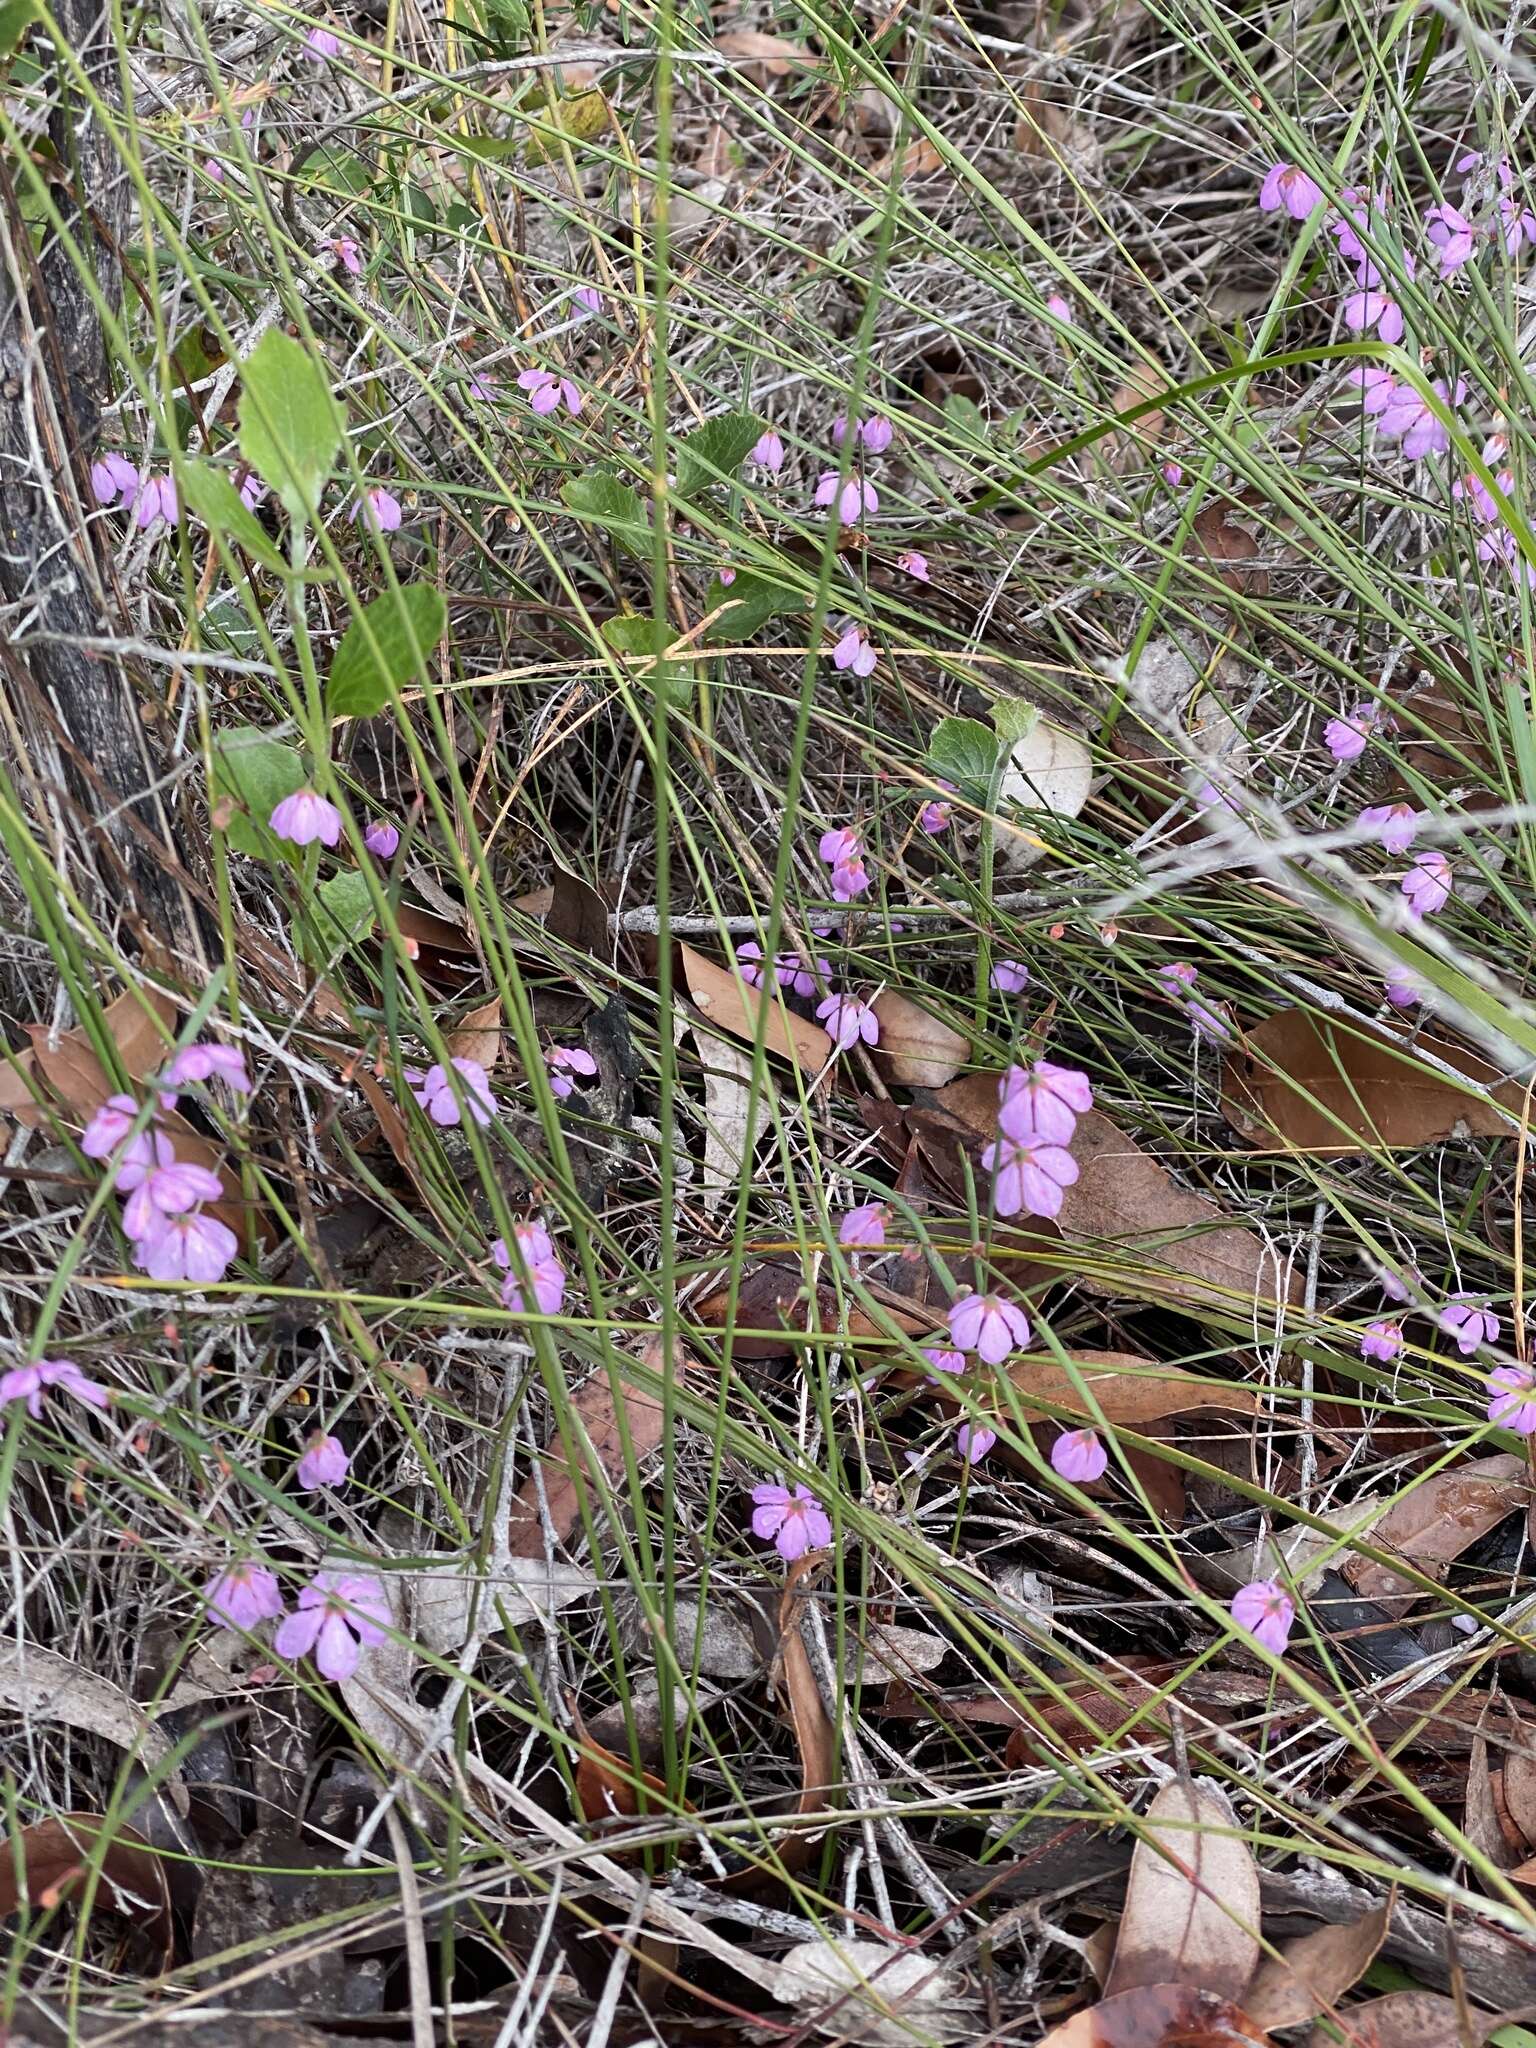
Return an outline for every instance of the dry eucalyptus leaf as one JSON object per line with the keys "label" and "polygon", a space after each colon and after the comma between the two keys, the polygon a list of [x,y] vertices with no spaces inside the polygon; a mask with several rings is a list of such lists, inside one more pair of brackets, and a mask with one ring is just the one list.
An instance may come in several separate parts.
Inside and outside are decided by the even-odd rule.
{"label": "dry eucalyptus leaf", "polygon": [[[1259,1405],[1255,1389],[1222,1382],[1130,1354],[1099,1352],[1072,1353],[1083,1383],[1110,1422],[1131,1428],[1206,1409],[1251,1415]],[[1089,1416],[1092,1412],[1066,1369],[1044,1355],[1026,1354],[1013,1358],[1007,1370],[1019,1393]]]}
{"label": "dry eucalyptus leaf", "polygon": [[1379,1952],[1390,1923],[1394,1900],[1390,1897],[1382,1906],[1355,1921],[1323,1926],[1315,1932],[1283,1943],[1276,1958],[1264,1957],[1244,1999],[1244,2008],[1259,2025],[1272,2029],[1301,2026],[1334,2004],[1356,1984]]}
{"label": "dry eucalyptus leaf", "polygon": [[446,1041],[450,1057],[467,1059],[477,1063],[489,1072],[500,1060],[502,1041],[501,998],[497,996],[467,1014]]}
{"label": "dry eucalyptus leaf", "polygon": [[862,1640],[849,1639],[849,1669],[844,1682],[851,1687],[855,1682],[868,1689],[907,1681],[934,1671],[949,1652],[950,1644],[933,1634],[892,1623],[870,1624]]}
{"label": "dry eucalyptus leaf", "polygon": [[738,982],[731,970],[709,960],[684,943],[677,948],[689,994],[707,1023],[749,1043],[754,1042],[763,1005],[768,1005],[763,1039],[769,1052],[793,1062],[812,1075],[821,1071],[832,1056],[832,1041],[821,1026],[783,1007],[775,998]]}
{"label": "dry eucalyptus leaf", "polygon": [[[621,1482],[626,1469],[625,1438],[636,1460],[644,1459],[661,1442],[663,1413],[660,1397],[624,1379],[615,1384],[606,1371],[598,1370],[576,1391],[569,1404],[567,1428],[577,1455],[580,1479],[570,1469],[558,1433],[546,1452],[541,1474],[526,1481],[509,1508],[506,1547],[513,1557],[543,1558],[546,1554],[545,1516],[556,1542],[566,1542],[580,1525],[583,1492],[596,1513],[601,1513],[601,1494],[588,1458],[588,1446],[609,1483]],[[646,1344],[645,1361],[654,1373],[662,1371],[662,1339],[653,1336]],[[671,1369],[680,1380],[686,1365],[681,1353],[671,1361]]]}
{"label": "dry eucalyptus leaf", "polygon": [[785,38],[754,29],[737,28],[723,31],[714,37],[712,46],[715,51],[740,60],[740,68],[746,77],[759,84],[766,84],[770,78],[786,77],[795,69],[815,69],[821,61],[801,45]]}
{"label": "dry eucalyptus leaf", "polygon": [[[1453,1999],[1425,1990],[1413,1989],[1395,1992],[1349,2009],[1341,2017],[1349,2026],[1349,2048],[1478,2048],[1502,2023],[1500,2018],[1469,2012],[1470,2029],[1463,2027],[1461,2010]],[[1309,2048],[1337,2048],[1332,2031],[1319,2025],[1310,2037]]]}
{"label": "dry eucalyptus leaf", "polygon": [[[800,2008],[809,2023],[839,2040],[872,2048],[913,2048],[914,2042],[957,2042],[975,2038],[978,2026],[974,1998],[962,1975],[935,1957],[870,1941],[844,1940],[837,1943],[814,1941],[792,1947],[780,1960],[773,1994],[783,2003]],[[821,2007],[829,2007],[824,2020],[816,2015]]]}
{"label": "dry eucalyptus leaf", "polygon": [[100,1872],[92,1900],[93,1910],[115,1911],[141,1932],[161,1971],[169,1964],[175,1935],[165,1865],[134,1830],[117,1821],[105,1850],[98,1848],[104,1822],[101,1816],[74,1811],[39,1822],[0,1842],[0,1922],[8,1919],[25,1899],[35,1913],[77,1894],[85,1881],[88,1861],[95,1861]]}
{"label": "dry eucalyptus leaf", "polygon": [[[1086,804],[1092,788],[1093,762],[1087,746],[1073,734],[1041,717],[1011,749],[998,786],[999,811],[1006,821],[1006,808],[1011,802],[1026,811],[1045,812],[1068,819],[1078,817]],[[1033,866],[1046,850],[1037,836],[1004,823],[998,829],[996,855],[998,866],[1015,873]]]}
{"label": "dry eucalyptus leaf", "polygon": [[1210,1779],[1187,1783],[1175,1779],[1164,1786],[1147,1811],[1134,1855],[1108,1991],[1112,1995],[1174,1980],[1235,2001],[1243,1995],[1258,1963],[1261,1907],[1259,1872],[1224,1792]]}
{"label": "dry eucalyptus leaf", "polygon": [[[0,1707],[28,1721],[59,1723],[102,1738],[139,1759],[151,1771],[164,1764],[174,1746],[147,1714],[121,1687],[54,1652],[29,1645],[0,1652]],[[165,1777],[164,1789],[183,1817],[188,1812],[189,1794],[178,1772]]]}
{"label": "dry eucalyptus leaf", "polygon": [[[1397,1554],[1427,1577],[1440,1581],[1454,1558],[1510,1514],[1529,1505],[1533,1496],[1526,1461],[1512,1454],[1497,1454],[1440,1470],[1414,1486],[1393,1503],[1371,1533],[1372,1547]],[[1375,1600],[1414,1591],[1411,1582],[1387,1566],[1365,1557],[1351,1556],[1343,1564],[1344,1575],[1363,1598]]]}
{"label": "dry eucalyptus leaf", "polygon": [[[749,1052],[696,1025],[692,1031],[700,1056],[703,1079],[704,1157],[701,1197],[705,1209],[713,1213],[740,1176],[746,1148],[752,1100],[753,1059]],[[764,1082],[771,1091],[773,1082],[765,1069]]]}
{"label": "dry eucalyptus leaf", "polygon": [[1039,2048],[1272,2048],[1267,2033],[1228,2000],[1190,1985],[1164,1983],[1139,1987],[1111,1997],[1078,2014],[1044,2038]]}
{"label": "dry eucalyptus leaf", "polygon": [[886,988],[875,998],[872,1006],[880,1024],[879,1042],[874,1058],[885,1078],[897,1084],[938,1088],[952,1080],[970,1057],[970,1040],[896,990]]}

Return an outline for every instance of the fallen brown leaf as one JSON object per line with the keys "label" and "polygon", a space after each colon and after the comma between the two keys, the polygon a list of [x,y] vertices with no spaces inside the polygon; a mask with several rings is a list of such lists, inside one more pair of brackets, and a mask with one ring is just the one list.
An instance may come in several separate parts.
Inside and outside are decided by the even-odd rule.
{"label": "fallen brown leaf", "polygon": [[821,1071],[832,1056],[832,1041],[821,1026],[781,1006],[777,1000],[738,982],[732,971],[704,957],[684,943],[677,948],[690,997],[708,1023],[750,1043],[756,1036],[759,1017],[765,1003],[768,1007],[763,1039],[769,1052],[790,1060],[812,1075]]}
{"label": "fallen brown leaf", "polygon": [[1269,592],[1268,571],[1247,566],[1262,552],[1262,542],[1249,525],[1244,523],[1244,505],[1222,498],[1207,498],[1196,516],[1185,553],[1205,562],[1227,587],[1235,592],[1263,596]]}
{"label": "fallen brown leaf", "polygon": [[[581,1497],[597,1498],[586,1445],[609,1484],[620,1480],[625,1470],[625,1436],[636,1459],[643,1458],[661,1442],[663,1411],[659,1397],[620,1378],[616,1384],[601,1370],[586,1381],[570,1401],[568,1429],[583,1476],[579,1480],[559,1447],[547,1451],[541,1476],[527,1480],[508,1508],[507,1549],[513,1557],[545,1556],[546,1544],[540,1493],[555,1542],[566,1542],[581,1520]],[[661,1338],[648,1339],[642,1356],[648,1368],[659,1375],[664,1369]],[[670,1367],[679,1378],[685,1365],[675,1356]]]}
{"label": "fallen brown leaf", "polygon": [[[822,1700],[802,1634],[803,1605],[800,1585],[821,1569],[821,1560],[805,1557],[789,1566],[778,1613],[780,1670],[800,1759],[801,1787],[795,1810],[801,1816],[825,1811],[837,1782],[835,1732]],[[779,1861],[789,1870],[803,1868],[818,1848],[809,1830],[797,1829],[778,1844]]]}
{"label": "fallen brown leaf", "polygon": [[501,998],[497,996],[468,1013],[445,1041],[451,1058],[472,1060],[489,1072],[499,1062],[502,1045],[502,1025]]}
{"label": "fallen brown leaf", "polygon": [[787,76],[795,69],[815,69],[821,61],[800,45],[785,38],[754,29],[738,28],[724,31],[713,38],[713,48],[722,54],[740,59],[742,72],[755,83],[766,84],[769,79]]}
{"label": "fallen brown leaf", "polygon": [[1381,1907],[1352,1922],[1329,1925],[1280,1945],[1277,1958],[1264,1957],[1244,1998],[1244,2008],[1259,2025],[1273,2030],[1303,2025],[1332,2006],[1355,1985],[1378,1953],[1391,1922],[1395,1893]]}
{"label": "fallen brown leaf", "polygon": [[[1132,1427],[1206,1409],[1251,1414],[1259,1403],[1255,1389],[1227,1384],[1130,1354],[1087,1351],[1071,1354],[1085,1386],[1091,1391],[1109,1422]],[[1087,1415],[1091,1413],[1066,1369],[1044,1355],[1021,1354],[1009,1365],[1009,1377],[1018,1392]]]}
{"label": "fallen brown leaf", "polygon": [[1271,2048],[1268,2034],[1233,2004],[1210,1992],[1187,1985],[1158,1983],[1117,1994],[1078,2014],[1044,2038],[1039,2048]]}
{"label": "fallen brown leaf", "polygon": [[[729,1285],[720,1286],[690,1306],[694,1319],[704,1328],[733,1330],[733,1356],[758,1359],[786,1355],[798,1348],[798,1340],[810,1326],[810,1287],[798,1265],[770,1260],[748,1268],[740,1277],[733,1313]],[[838,1295],[829,1284],[815,1289],[817,1328],[842,1330],[852,1338],[879,1334],[875,1323],[860,1310],[850,1307],[841,1321]],[[907,1335],[925,1334],[934,1327],[933,1314],[915,1312],[909,1299],[866,1277],[868,1290],[885,1308],[893,1325]]]}
{"label": "fallen brown leaf", "polygon": [[[1536,1728],[1517,1720],[1517,1742],[1506,1752],[1503,1773],[1503,1792],[1509,1814],[1529,1845],[1536,1847]],[[1516,1712],[1511,1702],[1511,1713]]]}
{"label": "fallen brown leaf", "polygon": [[[1508,1515],[1528,1505],[1533,1495],[1526,1461],[1512,1454],[1498,1454],[1441,1470],[1404,1493],[1372,1528],[1370,1539],[1375,1549],[1393,1552],[1431,1579],[1442,1579],[1449,1564]],[[1362,1597],[1376,1600],[1415,1589],[1402,1575],[1370,1558],[1352,1554],[1343,1562],[1343,1574]]]}
{"label": "fallen brown leaf", "polygon": [[1211,1781],[1172,1781],[1163,1787],[1147,1811],[1135,1851],[1108,1989],[1109,1997],[1174,1980],[1235,2001],[1245,1991],[1258,1962],[1261,1903],[1258,1869],[1225,1794]]}
{"label": "fallen brown leaf", "polygon": [[[573,1721],[581,1744],[576,1771],[577,1801],[585,1821],[598,1824],[665,1814],[673,1809],[664,1781],[646,1769],[637,1773],[632,1763],[596,1741],[576,1713]],[[693,1810],[685,1799],[684,1806]]]}
{"label": "fallen brown leaf", "polygon": [[[0,1843],[0,1922],[16,1912],[25,1898],[34,1913],[53,1908],[79,1891],[86,1880],[87,1865],[96,1854],[104,1824],[101,1816],[73,1811],[35,1824]],[[92,1908],[115,1912],[140,1932],[154,1956],[153,1968],[157,1973],[169,1964],[174,1932],[169,1889],[163,1864],[134,1830],[116,1822],[110,1839],[100,1852]]]}
{"label": "fallen brown leaf", "polygon": [[881,1028],[875,1063],[887,1079],[898,1084],[937,1088],[953,1079],[970,1057],[970,1040],[895,990],[885,989],[874,999],[873,1007]]}
{"label": "fallen brown leaf", "polygon": [[[1340,2015],[1339,2024],[1345,2031],[1346,2048],[1478,2048],[1502,2023],[1498,2018],[1469,2013],[1470,2029],[1462,2027],[1461,2011],[1454,2000],[1429,1991],[1414,1989],[1395,1992],[1352,2008]],[[1330,2030],[1319,2026],[1310,2038],[1309,2048],[1337,2048]]]}

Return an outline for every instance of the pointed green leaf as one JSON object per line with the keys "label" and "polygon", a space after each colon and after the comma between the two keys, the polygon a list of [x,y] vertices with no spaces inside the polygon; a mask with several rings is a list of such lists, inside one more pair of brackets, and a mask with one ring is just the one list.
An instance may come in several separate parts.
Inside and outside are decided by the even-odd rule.
{"label": "pointed green leaf", "polygon": [[226,473],[202,461],[189,459],[183,463],[177,479],[182,499],[216,533],[233,539],[265,567],[279,574],[285,573],[286,564]]}
{"label": "pointed green leaf", "polygon": [[298,520],[312,516],[343,440],[343,416],[331,392],[329,372],[319,354],[274,327],[266,332],[244,364],[239,408],[240,452]]}
{"label": "pointed green leaf", "polygon": [[711,483],[732,480],[766,429],[763,422],[751,412],[734,412],[711,419],[687,435],[677,448],[677,495],[691,499]]}
{"label": "pointed green leaf", "polygon": [[397,591],[387,590],[366,606],[348,627],[332,658],[327,688],[327,710],[331,717],[369,717],[384,708],[392,693],[424,673],[428,659],[442,637],[447,625],[446,604],[437,589],[425,584],[411,584]]}
{"label": "pointed green leaf", "polygon": [[238,806],[225,828],[230,843],[240,851],[258,858],[291,857],[293,851],[271,833],[267,822],[277,803],[306,784],[306,773],[300,756],[292,747],[271,738],[259,728],[244,725],[220,735],[215,742],[213,758],[214,799],[230,799]]}
{"label": "pointed green leaf", "polygon": [[713,579],[706,597],[706,612],[724,608],[705,634],[709,645],[739,644],[751,639],[772,617],[804,611],[805,597],[793,588],[755,572],[740,571],[728,587]]}
{"label": "pointed green leaf", "polygon": [[567,482],[561,490],[565,503],[577,518],[603,527],[629,552],[637,554],[649,549],[651,537],[650,525],[638,493],[608,470],[596,470]]}
{"label": "pointed green leaf", "polygon": [[327,877],[320,882],[315,893],[314,910],[320,947],[327,960],[346,945],[366,935],[376,923],[376,913],[365,878],[357,870],[343,870]]}

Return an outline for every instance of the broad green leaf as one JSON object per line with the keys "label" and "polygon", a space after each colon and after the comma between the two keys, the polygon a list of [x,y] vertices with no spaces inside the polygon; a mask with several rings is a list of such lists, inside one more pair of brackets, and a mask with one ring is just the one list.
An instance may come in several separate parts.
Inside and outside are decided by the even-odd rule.
{"label": "broad green leaf", "polygon": [[563,486],[562,495],[567,506],[576,517],[604,528],[628,551],[639,554],[650,546],[651,529],[638,493],[608,470],[597,470],[570,480]]}
{"label": "broad green leaf", "polygon": [[732,479],[765,431],[764,422],[750,412],[733,412],[706,422],[684,438],[677,449],[677,494],[690,499],[713,482]]}
{"label": "broad green leaf", "polygon": [[706,595],[706,611],[724,608],[705,636],[709,645],[738,644],[751,639],[772,617],[804,611],[804,594],[771,578],[742,570],[728,587],[714,578]]}
{"label": "broad green leaf", "polygon": [[181,498],[216,533],[233,539],[266,568],[282,575],[287,567],[272,542],[226,473],[198,460],[189,459],[182,464],[178,480]]}
{"label": "broad green leaf", "polygon": [[558,100],[553,104],[530,105],[526,112],[541,125],[530,130],[528,138],[527,159],[530,164],[558,161],[562,154],[561,135],[570,143],[592,141],[608,128],[608,101],[601,90],[592,90]]}
{"label": "broad green leaf", "polygon": [[616,651],[626,655],[649,656],[655,651],[655,621],[648,616],[636,613],[618,614],[603,623],[600,630],[605,641]]}
{"label": "broad green leaf", "polygon": [[365,878],[357,870],[343,870],[327,877],[318,884],[314,904],[315,919],[323,952],[328,959],[345,945],[366,935],[376,923],[376,913]]}
{"label": "broad green leaf", "polygon": [[939,721],[930,742],[927,763],[930,772],[937,778],[948,782],[977,801],[985,801],[996,765],[999,751],[998,736],[990,728],[971,718],[948,716]]}
{"label": "broad green leaf", "polygon": [[0,59],[10,56],[18,47],[26,30],[41,15],[37,0],[0,0]]}
{"label": "broad green leaf", "polygon": [[417,583],[383,593],[364,608],[347,629],[332,658],[327,687],[327,710],[331,717],[366,717],[381,711],[393,692],[423,673],[428,659],[447,627],[446,604],[433,586]]}
{"label": "broad green leaf", "polygon": [[990,707],[992,722],[1005,751],[1011,750],[1031,734],[1040,716],[1037,708],[1021,699],[998,699]]}
{"label": "broad green leaf", "polygon": [[232,799],[241,807],[232,814],[225,829],[230,843],[243,852],[261,858],[295,851],[276,839],[267,826],[272,811],[281,800],[305,785],[306,776],[301,757],[292,747],[272,739],[259,728],[248,726],[231,729],[215,741],[213,759],[214,799]]}
{"label": "broad green leaf", "polygon": [[[655,647],[655,623],[651,617],[636,613],[618,614],[605,622],[600,629],[605,640],[618,652],[628,657],[643,658],[652,657]],[[639,676],[638,687],[664,694],[670,703],[681,709],[690,709],[696,697],[695,680],[690,666],[677,662],[656,662]]]}
{"label": "broad green leaf", "polygon": [[343,417],[330,389],[330,375],[321,357],[276,328],[267,331],[243,366],[239,409],[240,451],[255,471],[273,488],[296,520],[312,516],[343,440]]}

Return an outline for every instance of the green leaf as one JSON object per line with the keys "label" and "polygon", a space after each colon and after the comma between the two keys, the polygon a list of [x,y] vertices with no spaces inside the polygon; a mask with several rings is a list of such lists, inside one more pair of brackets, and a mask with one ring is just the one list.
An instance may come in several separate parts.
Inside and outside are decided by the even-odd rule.
{"label": "green leaf", "polygon": [[289,849],[270,832],[267,822],[277,803],[305,785],[306,775],[301,758],[292,747],[272,739],[259,728],[248,726],[233,728],[215,741],[213,760],[214,798],[233,799],[241,808],[232,815],[225,829],[230,842],[240,851],[264,859],[280,852],[291,858],[299,849]]}
{"label": "green leaf", "polygon": [[952,783],[958,790],[976,800],[985,802],[997,761],[999,748],[998,737],[990,728],[971,718],[946,716],[935,728],[930,744],[927,761],[928,770],[937,778]]}
{"label": "green leaf", "polygon": [[733,412],[708,421],[682,439],[677,452],[677,495],[691,499],[713,482],[732,480],[766,429],[763,422],[751,412]]}
{"label": "green leaf", "polygon": [[751,639],[770,619],[778,615],[804,612],[805,598],[801,592],[755,572],[740,571],[729,586],[722,585],[717,578],[712,581],[706,597],[706,610],[711,613],[718,607],[726,607],[705,634],[708,645],[737,644]]}
{"label": "green leaf", "polygon": [[286,564],[226,473],[198,460],[189,459],[182,464],[178,480],[181,497],[214,533],[231,537],[266,568],[279,574],[286,574]]}
{"label": "green leaf", "polygon": [[638,554],[650,548],[651,529],[638,493],[610,471],[596,470],[563,485],[562,496],[568,508],[577,518],[604,527],[629,552]]}
{"label": "green leaf", "polygon": [[277,493],[296,521],[312,516],[343,439],[343,417],[331,391],[329,374],[320,356],[274,327],[268,330],[244,364],[239,412],[241,454]]}
{"label": "green leaf", "polygon": [[365,878],[357,870],[343,870],[327,877],[319,883],[315,896],[314,909],[321,951],[327,959],[346,945],[367,935],[374,928],[376,913]]}
{"label": "green leaf", "polygon": [[8,57],[18,48],[27,28],[39,18],[41,10],[36,0],[0,0],[0,59]]}
{"label": "green leaf", "polygon": [[1009,751],[1029,736],[1038,721],[1039,713],[1037,708],[1021,699],[998,699],[989,707],[992,721],[1005,752]]}
{"label": "green leaf", "polygon": [[331,717],[367,717],[381,710],[394,692],[423,673],[429,656],[446,631],[447,615],[444,599],[434,587],[420,583],[386,591],[364,608],[347,629],[332,658],[327,687],[327,710]]}
{"label": "green leaf", "polygon": [[617,652],[641,657],[651,655],[655,648],[655,622],[651,617],[637,613],[623,613],[613,617],[603,623],[600,629],[604,640]]}
{"label": "green leaf", "polygon": [[[615,651],[632,658],[650,658],[655,651],[655,622],[650,616],[636,613],[623,613],[610,618],[600,629],[604,638]],[[690,664],[661,661],[654,663],[638,677],[638,687],[663,695],[678,709],[692,709],[696,695],[695,680]]]}

